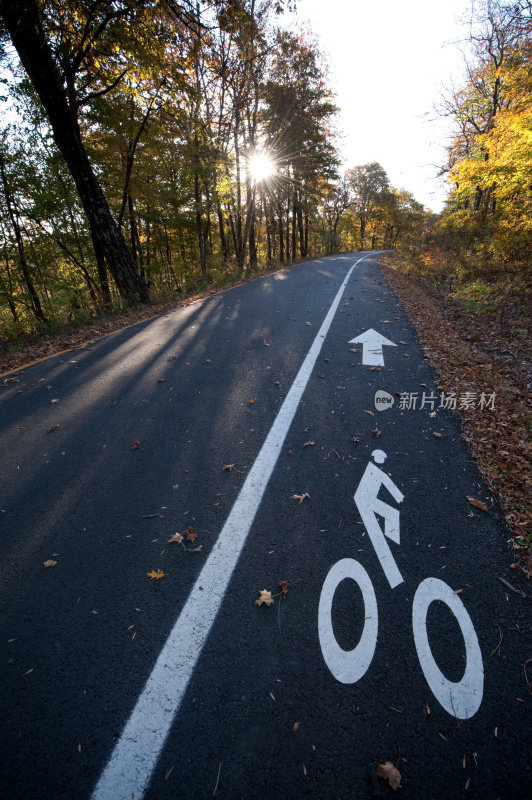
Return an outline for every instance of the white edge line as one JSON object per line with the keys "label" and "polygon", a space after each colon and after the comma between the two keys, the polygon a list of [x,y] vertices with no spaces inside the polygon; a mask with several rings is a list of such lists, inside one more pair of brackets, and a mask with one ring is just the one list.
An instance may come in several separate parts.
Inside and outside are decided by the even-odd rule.
{"label": "white edge line", "polygon": [[306,386],[348,282],[355,267],[369,256],[363,256],[351,266],[309,350],[234,504],[216,543],[206,561],[182,610],[159,655],[151,673],[91,796],[92,800],[141,800],[182,700],[197,661],[221,606],[222,601]]}

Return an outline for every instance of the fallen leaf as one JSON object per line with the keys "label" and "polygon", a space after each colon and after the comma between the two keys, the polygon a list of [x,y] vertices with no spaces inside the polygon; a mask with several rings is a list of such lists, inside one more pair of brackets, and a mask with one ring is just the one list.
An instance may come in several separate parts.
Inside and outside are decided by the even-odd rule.
{"label": "fallen leaf", "polygon": [[438,432],[433,432],[433,436],[437,438],[442,438],[442,434]]}
{"label": "fallen leaf", "polygon": [[271,592],[265,589],[259,591],[259,598],[254,601],[258,606],[265,605],[270,606],[274,604],[274,599],[272,596]]}
{"label": "fallen leaf", "polygon": [[295,732],[298,731],[300,723],[299,722],[295,722],[293,725],[292,730],[293,731]]}
{"label": "fallen leaf", "polygon": [[288,592],[290,585],[287,581],[281,580],[278,584],[281,589],[282,593],[285,597]]}
{"label": "fallen leaf", "polygon": [[378,438],[381,436],[382,432],[382,430],[375,428],[370,432]]}
{"label": "fallen leaf", "polygon": [[313,446],[315,445],[315,441],[308,441],[302,446],[306,447],[309,446]]}
{"label": "fallen leaf", "polygon": [[235,464],[227,464],[222,467],[223,471],[231,471],[235,468]]}
{"label": "fallen leaf", "polygon": [[203,545],[199,545],[198,547],[194,548],[188,548],[187,551],[192,553],[201,552],[203,547]]}
{"label": "fallen leaf", "polygon": [[156,571],[152,569],[150,572],[146,573],[146,576],[151,579],[159,580],[166,576],[166,575],[161,568]]}
{"label": "fallen leaf", "polygon": [[398,769],[390,761],[386,761],[385,764],[377,764],[376,771],[377,776],[385,780],[388,780],[390,787],[394,790],[402,787],[400,782],[401,780],[401,775]]}
{"label": "fallen leaf", "polygon": [[178,532],[175,532],[168,540],[169,543],[177,543],[182,544],[184,540],[183,536]]}
{"label": "fallen leaf", "polygon": [[194,542],[198,535],[198,532],[194,527],[190,526],[190,527],[186,529],[185,534],[187,541]]}
{"label": "fallen leaf", "polygon": [[481,501],[477,499],[467,496],[467,498],[470,504],[476,508],[477,508],[485,512],[489,511],[488,510],[486,505]]}
{"label": "fallen leaf", "polygon": [[290,499],[297,500],[298,500],[300,504],[306,499],[310,499],[310,496],[308,492],[306,492],[298,496],[297,494],[292,495]]}
{"label": "fallen leaf", "polygon": [[53,567],[57,565],[59,563],[58,562],[52,559],[49,559],[42,563],[45,568]]}
{"label": "fallen leaf", "polygon": [[248,398],[246,402],[248,403],[246,404],[252,404],[256,401],[255,400],[254,398]]}
{"label": "fallen leaf", "polygon": [[428,716],[431,714],[431,710],[429,705],[427,701],[426,701],[424,706],[423,711],[426,716]]}
{"label": "fallen leaf", "polygon": [[140,448],[141,447],[141,443],[138,441],[136,441],[130,444],[130,449],[132,450],[136,450]]}
{"label": "fallen leaf", "polygon": [[59,402],[59,399],[57,398],[53,398],[55,399],[51,399],[50,402],[51,404],[55,404]]}
{"label": "fallen leaf", "polygon": [[48,432],[53,432],[57,430],[60,426],[59,424],[53,424],[48,430]]}

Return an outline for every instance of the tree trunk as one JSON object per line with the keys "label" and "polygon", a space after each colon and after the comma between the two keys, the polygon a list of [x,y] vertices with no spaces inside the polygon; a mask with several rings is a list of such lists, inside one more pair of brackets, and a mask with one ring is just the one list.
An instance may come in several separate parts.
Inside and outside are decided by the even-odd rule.
{"label": "tree trunk", "polygon": [[199,182],[199,165],[198,146],[199,146],[197,134],[195,134],[194,143],[194,189],[196,230],[199,250],[202,278],[206,278],[206,261],[205,242],[202,222],[201,205],[201,196]]}
{"label": "tree trunk", "polygon": [[38,95],[48,116],[56,144],[64,158],[74,181],[88,219],[91,236],[95,249],[104,257],[124,301],[128,303],[136,301],[149,302],[149,297],[109,208],[105,196],[93,170],[82,142],[77,116],[78,107],[75,99],[68,100],[67,94],[44,33],[35,0],[1,0],[0,12],[13,43],[32,84]]}
{"label": "tree trunk", "polygon": [[223,215],[222,211],[220,207],[219,203],[217,203],[217,213],[219,229],[220,240],[223,260],[226,265],[228,264],[229,256],[225,231]]}
{"label": "tree trunk", "polygon": [[26,258],[24,244],[21,231],[15,211],[9,185],[7,178],[3,156],[0,153],[0,170],[6,204],[9,216],[15,236],[20,266],[31,301],[31,305],[35,315],[41,322],[45,323],[46,319],[41,305],[39,297],[32,280],[29,267]]}
{"label": "tree trunk", "polygon": [[279,202],[278,209],[278,229],[279,233],[280,255],[280,262],[284,264],[284,248],[283,225],[283,218],[281,205]]}

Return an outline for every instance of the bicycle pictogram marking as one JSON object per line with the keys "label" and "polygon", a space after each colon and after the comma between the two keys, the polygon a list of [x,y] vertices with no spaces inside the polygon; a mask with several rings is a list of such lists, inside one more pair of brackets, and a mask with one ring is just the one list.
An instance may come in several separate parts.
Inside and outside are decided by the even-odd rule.
{"label": "bicycle pictogram marking", "polygon": [[[482,702],[484,679],[482,656],[473,623],[462,601],[444,581],[428,576],[417,587],[412,606],[412,624],[414,643],[423,674],[435,698],[448,713],[459,719],[469,719],[477,712]],[[318,634],[323,657],[330,671],[339,682],[346,684],[356,683],[364,677],[372,662],[378,639],[378,604],[372,581],[365,568],[356,559],[344,558],[332,565],[325,579],[320,596],[318,615]],[[405,582],[386,538],[400,546],[400,514],[398,509],[378,498],[379,490],[384,486],[397,503],[403,502],[404,496],[388,475],[373,463],[369,462],[354,495],[354,500],[385,575],[392,589]],[[430,605],[436,601],[444,603],[455,618],[461,630],[466,652],[466,666],[461,681],[455,682],[447,679],[436,663],[431,649],[427,628],[427,616]],[[337,643],[332,624],[332,607],[336,590],[342,581],[348,579],[355,581],[361,591],[364,603],[364,624],[359,641],[353,649],[345,650]],[[376,464],[383,464],[387,456],[382,450],[376,450],[371,454]],[[384,531],[380,526],[378,515],[384,520]]]}

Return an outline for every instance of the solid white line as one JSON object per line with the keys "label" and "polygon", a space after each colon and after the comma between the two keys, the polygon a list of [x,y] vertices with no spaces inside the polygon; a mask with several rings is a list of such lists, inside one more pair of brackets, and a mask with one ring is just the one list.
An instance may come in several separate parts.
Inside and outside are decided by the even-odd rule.
{"label": "solid white line", "polygon": [[126,725],[92,794],[92,800],[141,800],[188,685],[196,663],[220,608],[227,588],[304,391],[352,272],[365,256],[352,265],[333,302],[232,508],[223,528],[162,650]]}

